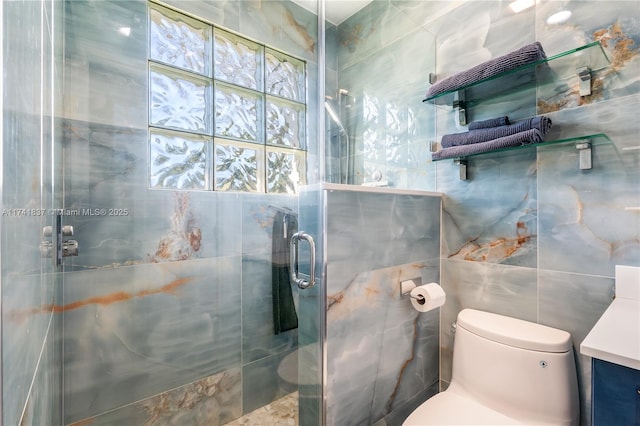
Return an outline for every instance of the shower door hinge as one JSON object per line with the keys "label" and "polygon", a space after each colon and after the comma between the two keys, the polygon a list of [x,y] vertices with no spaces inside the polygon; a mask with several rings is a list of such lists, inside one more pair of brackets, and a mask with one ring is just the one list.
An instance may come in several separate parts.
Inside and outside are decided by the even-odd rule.
{"label": "shower door hinge", "polygon": [[45,226],[42,231],[44,240],[40,242],[40,252],[42,257],[53,258],[55,266],[61,266],[63,257],[74,256],[78,256],[78,242],[72,239],[64,240],[64,237],[73,236],[74,232],[73,227],[68,225],[62,227],[62,215],[56,215],[55,220],[55,226]]}

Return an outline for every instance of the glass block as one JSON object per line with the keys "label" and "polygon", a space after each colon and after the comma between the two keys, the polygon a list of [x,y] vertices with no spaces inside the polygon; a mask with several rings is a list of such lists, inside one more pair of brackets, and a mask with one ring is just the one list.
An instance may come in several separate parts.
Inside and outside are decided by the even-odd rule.
{"label": "glass block", "polygon": [[386,118],[385,120],[386,124],[386,128],[388,131],[397,132],[402,129],[403,118],[402,110],[397,104],[391,103],[386,104]]}
{"label": "glass block", "polygon": [[407,115],[408,135],[413,136],[417,135],[417,120],[416,113],[413,108],[409,107],[407,111]]}
{"label": "glass block", "polygon": [[211,140],[193,135],[188,136],[175,133],[150,131],[150,184],[151,188],[191,190],[207,190],[207,150],[211,144]]}
{"label": "glass block", "polygon": [[369,95],[365,92],[363,95],[363,121],[366,123],[377,124],[379,120],[379,109],[380,103],[378,99]]}
{"label": "glass block", "polygon": [[266,82],[266,93],[301,102],[305,102],[305,65],[303,61],[294,58],[267,48],[265,54],[266,74],[265,78]]}
{"label": "glass block", "polygon": [[215,167],[214,172],[215,190],[229,191],[264,192],[264,147],[253,144],[227,141],[216,139],[215,144]]}
{"label": "glass block", "polygon": [[262,108],[264,100],[262,95],[235,87],[222,84],[216,82],[215,91],[215,135],[245,140],[255,142],[262,142],[264,139],[262,134],[263,130],[263,119]]}
{"label": "glass block", "polygon": [[385,151],[384,141],[383,137],[381,137],[376,129],[371,127],[364,129],[363,134],[362,152],[365,158],[365,159],[373,161],[382,161],[384,157],[384,149]]}
{"label": "glass block", "polygon": [[207,134],[212,134],[211,113],[211,85],[208,80],[197,78],[192,75],[179,73],[159,66],[152,66],[150,70],[150,125]]}
{"label": "glass block", "polygon": [[304,148],[305,128],[305,110],[304,105],[268,97],[266,104],[266,135],[268,144],[279,145],[296,148]]}
{"label": "glass block", "polygon": [[306,168],[304,151],[300,151],[267,147],[267,193],[278,193],[297,194],[299,185],[305,184]]}
{"label": "glass block", "polygon": [[149,12],[150,50],[150,58],[177,67],[208,76],[211,76],[211,26],[151,3]]}
{"label": "glass block", "polygon": [[263,90],[263,65],[264,47],[258,44],[216,28],[214,32],[214,78],[256,90]]}
{"label": "glass block", "polygon": [[380,110],[380,101],[376,98],[364,92],[362,100],[362,115],[363,125],[362,152],[366,160],[375,161],[383,161],[384,157],[384,134],[379,134]]}

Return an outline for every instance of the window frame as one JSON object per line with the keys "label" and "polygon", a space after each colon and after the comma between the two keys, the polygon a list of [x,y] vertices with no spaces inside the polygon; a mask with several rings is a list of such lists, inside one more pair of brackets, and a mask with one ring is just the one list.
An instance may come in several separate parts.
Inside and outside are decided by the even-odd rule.
{"label": "window frame", "polygon": [[[300,186],[306,183],[308,140],[308,72],[305,60],[200,18],[166,5],[148,1],[147,68],[149,97],[148,112],[148,187],[155,190],[233,192],[272,194],[298,194]],[[160,152],[152,143],[158,143],[158,136],[182,137],[184,150],[205,139],[203,187],[182,187],[165,184],[167,180],[176,181],[181,179],[179,174],[175,180],[168,178],[162,181],[154,173],[158,168],[159,157],[154,158],[154,152]],[[157,119],[158,113],[155,109],[160,103],[154,101],[154,96],[161,97],[162,93],[154,92],[154,73],[189,83],[204,83],[202,93],[197,94],[196,103],[200,103],[199,97],[204,97],[204,109],[202,119],[205,128],[186,129],[179,119],[173,121],[169,118],[164,121]],[[192,62],[201,67],[196,70],[165,62],[163,58],[154,57],[154,14],[158,14],[177,26],[184,25],[202,32],[202,52],[196,50],[194,57],[202,53],[202,62],[199,56]],[[257,86],[253,88],[217,77],[216,53],[220,45],[215,43],[217,37],[243,44],[255,49],[260,56],[255,59],[259,66]],[[220,134],[218,115],[220,111],[218,93],[219,87],[236,96],[240,95],[259,100],[247,112],[255,108],[254,120],[245,120],[247,124],[255,123],[256,137],[253,141],[240,135]],[[260,152],[256,157],[255,187],[248,189],[233,189],[233,183],[223,182],[219,185],[219,177],[229,170],[218,172],[218,147],[250,148]],[[269,75],[267,59],[269,54],[295,70],[293,80],[298,86],[290,92],[298,94],[297,99],[270,92],[266,82]],[[285,125],[295,122],[296,126],[284,126],[283,130],[297,145],[270,142],[275,139],[281,141],[285,139],[270,136],[269,129],[268,105],[276,105],[279,113],[287,112],[290,121],[285,120]],[[274,171],[269,169],[269,160],[275,152],[291,159],[289,174],[281,178],[282,182],[268,180]],[[177,56],[176,64],[188,63],[186,56]],[[171,117],[171,111],[162,111],[161,117]],[[270,187],[280,188],[279,192],[269,192]],[[196,168],[203,169],[202,163],[197,163]],[[182,111],[190,106],[180,105]],[[198,126],[190,121],[189,126]],[[171,162],[168,157],[163,161]]]}

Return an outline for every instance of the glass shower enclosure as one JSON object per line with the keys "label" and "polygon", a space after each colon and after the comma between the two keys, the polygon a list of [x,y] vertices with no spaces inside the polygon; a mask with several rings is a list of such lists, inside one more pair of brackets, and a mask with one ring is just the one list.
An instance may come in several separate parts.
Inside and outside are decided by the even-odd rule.
{"label": "glass shower enclosure", "polygon": [[[2,425],[159,424],[226,424],[289,396],[301,424],[322,424],[322,237],[316,237],[316,285],[303,290],[289,284],[291,269],[308,288],[311,255],[308,235],[316,236],[322,227],[318,192],[302,190],[324,180],[324,5],[309,1],[311,11],[289,1],[96,1],[20,0],[1,3],[3,79],[2,83],[1,220],[0,224],[2,396]],[[294,269],[288,267],[291,256],[297,261]]]}

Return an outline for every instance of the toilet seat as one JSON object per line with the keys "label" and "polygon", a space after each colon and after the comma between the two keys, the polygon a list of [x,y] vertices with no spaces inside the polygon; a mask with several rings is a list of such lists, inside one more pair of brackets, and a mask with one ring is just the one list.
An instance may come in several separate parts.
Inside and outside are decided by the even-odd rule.
{"label": "toilet seat", "polygon": [[404,421],[403,426],[448,425],[489,425],[493,426],[502,425],[522,425],[525,424],[507,416],[483,405],[470,398],[460,395],[455,392],[448,390],[434,396],[422,404]]}

